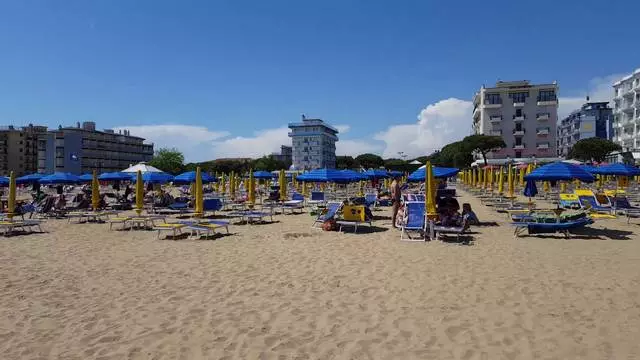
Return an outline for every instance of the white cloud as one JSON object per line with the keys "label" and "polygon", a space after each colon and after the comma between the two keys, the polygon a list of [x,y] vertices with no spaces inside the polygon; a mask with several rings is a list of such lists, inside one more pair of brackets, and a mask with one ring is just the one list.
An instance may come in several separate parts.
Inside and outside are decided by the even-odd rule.
{"label": "white cloud", "polygon": [[342,124],[344,125],[335,125],[334,128],[335,128],[339,131],[339,135],[347,133],[350,129],[350,125]]}
{"label": "white cloud", "polygon": [[392,126],[374,136],[374,139],[382,141],[386,144],[383,151],[383,157],[398,157],[398,153],[402,152],[410,157],[415,157],[429,154],[435,150],[451,142],[459,140],[471,133],[472,102],[455,98],[449,98],[429,105],[422,110],[418,116],[418,122],[414,124],[405,124]]}
{"label": "white cloud", "polygon": [[566,97],[562,96],[558,99],[559,104],[558,109],[558,119],[562,119],[575,110],[581,107],[586,101],[586,96],[589,96],[590,101],[597,102],[611,101],[613,97],[613,89],[612,84],[626,75],[624,74],[614,74],[606,76],[594,78],[590,80],[586,89],[570,92],[571,95]]}
{"label": "white cloud", "polygon": [[227,157],[248,157],[255,158],[270,154],[274,152],[279,152],[281,145],[290,145],[291,141],[288,135],[289,129],[283,126],[282,128],[262,130],[255,133],[253,137],[243,137],[241,136],[225,139],[221,141],[214,141],[208,159]]}
{"label": "white cloud", "polygon": [[378,142],[373,142],[365,140],[351,139],[340,139],[336,144],[336,155],[345,155],[356,156],[365,153],[372,153],[379,154],[383,151],[383,146]]}

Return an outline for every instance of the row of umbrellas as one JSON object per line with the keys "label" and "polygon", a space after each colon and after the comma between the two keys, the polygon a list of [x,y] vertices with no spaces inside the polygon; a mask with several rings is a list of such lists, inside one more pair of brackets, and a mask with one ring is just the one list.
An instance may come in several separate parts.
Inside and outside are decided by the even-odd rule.
{"label": "row of umbrellas", "polygon": [[[36,173],[20,177],[16,179],[16,184],[28,184],[39,183],[45,185],[68,184],[87,183],[93,180],[93,174],[85,174],[78,176],[68,173],[60,172],[48,175]],[[151,172],[143,173],[141,180],[146,183],[165,183],[171,181],[178,184],[187,184],[194,183],[196,178],[196,171],[191,171],[175,176],[162,172]],[[137,174],[126,173],[122,172],[112,172],[110,173],[104,173],[98,176],[98,181],[130,181],[137,182]],[[205,173],[201,173],[201,178],[204,183],[216,182],[216,179]],[[9,179],[5,177],[0,177],[0,185],[9,185]]]}

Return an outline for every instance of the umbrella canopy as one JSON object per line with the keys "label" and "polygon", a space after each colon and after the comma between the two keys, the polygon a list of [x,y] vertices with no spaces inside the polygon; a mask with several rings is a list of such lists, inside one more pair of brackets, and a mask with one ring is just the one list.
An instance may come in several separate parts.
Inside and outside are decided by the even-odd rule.
{"label": "umbrella canopy", "polygon": [[103,181],[127,181],[132,180],[132,176],[130,173],[118,172],[113,172],[109,173],[104,173],[98,176],[98,180]]}
{"label": "umbrella canopy", "polygon": [[323,168],[310,171],[301,175],[296,178],[300,181],[313,182],[327,182],[344,183],[348,183],[354,181],[350,175],[339,170]]}
{"label": "umbrella canopy", "polygon": [[533,180],[528,180],[524,189],[524,195],[531,198],[536,196],[538,192],[535,181]]}
{"label": "umbrella canopy", "polygon": [[[139,172],[142,173],[141,179],[142,178],[143,183],[146,183],[161,184],[169,182],[173,180],[173,176],[169,174],[161,172],[159,173],[155,172],[151,172],[145,173]],[[137,182],[138,178],[139,178],[136,173],[136,177],[131,178],[135,182]]]}
{"label": "umbrella canopy", "polygon": [[81,182],[79,177],[70,173],[57,172],[53,174],[40,178],[39,182],[42,184],[75,184]]}
{"label": "umbrella canopy", "polygon": [[0,186],[8,186],[10,182],[10,179],[7,177],[1,177],[0,175]]}
{"label": "umbrella canopy", "polygon": [[567,160],[562,160],[563,162],[575,165],[579,165],[583,163],[582,162],[577,160],[571,159],[565,159]]}
{"label": "umbrella canopy", "polygon": [[389,174],[386,170],[382,169],[370,169],[362,173],[369,179],[373,179],[388,178]]}
{"label": "umbrella canopy", "polygon": [[594,176],[578,166],[563,162],[555,162],[540,167],[532,171],[532,172],[525,176],[525,180],[544,181],[563,181],[577,179],[584,182],[594,182]]}
{"label": "umbrella canopy", "polygon": [[579,165],[579,167],[588,172],[593,174],[597,174],[599,170],[599,168],[595,166],[584,164],[586,165]]}
{"label": "umbrella canopy", "polygon": [[82,182],[91,182],[93,179],[93,174],[90,174],[86,173],[88,174],[83,174],[78,177],[81,183]]}
{"label": "umbrella canopy", "polygon": [[35,183],[39,182],[40,179],[45,176],[44,174],[36,173],[32,174],[31,174],[20,177],[16,179],[16,184],[28,184]]}
{"label": "umbrella canopy", "polygon": [[[456,176],[460,169],[455,168],[432,167],[433,176],[436,178],[446,178]],[[408,176],[407,181],[412,182],[420,182],[425,181],[425,168],[420,168],[412,173]]]}
{"label": "umbrella canopy", "polygon": [[272,179],[274,175],[267,171],[254,171],[253,174],[254,179]]}
{"label": "umbrella canopy", "polygon": [[399,177],[403,175],[403,172],[395,170],[393,170],[388,172],[391,177]]}
{"label": "umbrella canopy", "polygon": [[[196,182],[196,171],[190,171],[181,174],[174,177],[173,182],[177,184],[190,184]],[[204,172],[200,172],[201,177],[201,181],[204,183],[216,182],[218,180],[210,176]]]}
{"label": "umbrella canopy", "polygon": [[350,181],[354,182],[362,180],[366,180],[368,179],[367,176],[360,172],[355,171],[347,169],[346,170],[342,170],[340,171],[344,173],[351,177],[352,180]]}
{"label": "umbrella canopy", "polygon": [[126,169],[121,172],[130,173],[134,173],[134,175],[139,171],[143,173],[152,172],[161,173],[162,171],[154,167],[143,162],[141,162]]}
{"label": "umbrella canopy", "polygon": [[628,176],[635,176],[640,175],[640,169],[634,166],[620,163],[611,164],[599,167],[595,169],[592,173],[605,175]]}
{"label": "umbrella canopy", "polygon": [[422,165],[422,163],[421,162],[417,160],[414,160],[409,163],[411,165]]}

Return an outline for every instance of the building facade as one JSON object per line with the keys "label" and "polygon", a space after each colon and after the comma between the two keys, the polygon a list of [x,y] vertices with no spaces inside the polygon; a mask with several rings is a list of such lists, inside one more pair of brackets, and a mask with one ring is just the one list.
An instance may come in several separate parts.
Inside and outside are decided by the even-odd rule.
{"label": "building facade", "polygon": [[613,106],[614,119],[613,122],[613,135],[612,140],[621,145],[624,151],[630,151],[640,148],[640,69],[637,69],[631,74],[613,84],[614,91]]}
{"label": "building facade", "polygon": [[566,157],[573,146],[579,140],[588,138],[597,137],[605,139],[611,139],[613,128],[613,110],[609,107],[608,102],[587,102],[579,109],[573,112],[568,116],[559,122],[557,130],[557,152],[558,156]]}
{"label": "building facade", "polygon": [[488,158],[498,159],[511,158],[527,158],[531,157],[546,158],[556,156],[556,128],[558,103],[557,98],[558,87],[556,83],[546,84],[531,84],[527,81],[512,81],[508,82],[498,81],[495,87],[491,88],[482,87],[475,95],[473,99],[474,108],[473,113],[473,129],[475,134],[501,136],[507,147],[489,154]]}
{"label": "building facade", "polygon": [[47,127],[43,126],[35,126],[31,124],[24,127],[5,126],[0,128],[0,176],[8,176],[12,170],[17,177],[37,172],[38,168],[37,163],[37,158],[38,154],[37,149],[38,140],[39,136],[47,133]]}
{"label": "building facade", "polygon": [[320,119],[308,119],[303,116],[301,122],[297,123],[290,123],[288,126],[291,130],[288,136],[292,138],[292,164],[296,170],[304,170],[320,168],[335,168],[336,165],[335,144],[338,140],[338,130],[326,123]]}
{"label": "building facade", "polygon": [[280,153],[274,153],[270,156],[274,159],[285,163],[290,164],[292,163],[292,155],[293,151],[291,146],[282,145],[281,148]]}
{"label": "building facade", "polygon": [[69,172],[74,174],[89,173],[96,169],[99,173],[120,171],[134,164],[144,161],[150,161],[153,156],[153,144],[145,144],[143,138],[131,136],[128,130],[122,130],[117,133],[108,129],[101,131],[96,130],[94,122],[84,122],[81,127],[79,122],[76,127],[60,127],[56,130],[50,131],[40,136],[38,142],[38,171],[42,173]]}

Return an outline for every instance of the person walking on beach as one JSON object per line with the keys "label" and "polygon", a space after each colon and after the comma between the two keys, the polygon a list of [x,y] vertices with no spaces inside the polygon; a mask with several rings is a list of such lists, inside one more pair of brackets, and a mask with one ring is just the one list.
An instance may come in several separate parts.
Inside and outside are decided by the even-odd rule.
{"label": "person walking on beach", "polygon": [[401,194],[401,190],[399,182],[399,177],[395,176],[391,184],[391,198],[393,203],[392,206],[392,224],[393,228],[397,228],[396,223],[397,215],[399,210],[400,204]]}

